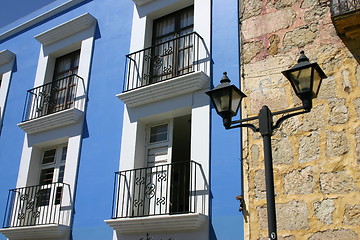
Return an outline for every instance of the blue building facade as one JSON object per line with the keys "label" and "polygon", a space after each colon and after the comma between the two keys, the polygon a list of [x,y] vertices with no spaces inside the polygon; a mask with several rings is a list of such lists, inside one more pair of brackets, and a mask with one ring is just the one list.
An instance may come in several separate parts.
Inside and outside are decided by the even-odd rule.
{"label": "blue building facade", "polygon": [[[234,80],[238,79],[238,1],[196,0],[147,1],[89,0],[57,0],[0,30],[0,108],[1,112],[0,147],[0,213],[5,214],[0,239],[146,239],[147,234],[155,239],[243,239],[243,221],[236,196],[241,194],[240,141],[238,131],[225,132],[221,120],[210,107],[210,99],[203,93],[218,83],[224,70]],[[129,181],[143,175],[159,177],[159,171],[172,181],[170,185],[158,185],[158,179],[146,180],[143,187]],[[164,44],[174,51],[161,55],[161,68],[156,67],[160,57],[153,52],[166,51]],[[191,159],[183,169],[175,166],[184,163],[175,156]],[[136,194],[147,200],[135,207]],[[176,66],[177,74],[163,69],[170,66]],[[183,147],[184,138],[189,138],[189,146],[185,151]],[[176,36],[168,30],[172,25],[177,29]],[[164,130],[172,143],[163,141]],[[145,64],[146,55],[150,55],[148,70]],[[169,210],[162,210],[161,205],[169,206]],[[186,177],[175,180],[177,174]],[[123,199],[130,199],[131,207]],[[155,40],[155,28],[159,33]],[[183,127],[190,122],[192,127]],[[189,135],[182,136],[187,130]],[[155,201],[163,199],[163,203]]]}

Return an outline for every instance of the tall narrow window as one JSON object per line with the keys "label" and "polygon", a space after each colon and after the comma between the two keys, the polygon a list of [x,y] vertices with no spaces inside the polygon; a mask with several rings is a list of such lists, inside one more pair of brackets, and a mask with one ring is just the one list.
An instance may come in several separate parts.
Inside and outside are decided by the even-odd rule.
{"label": "tall narrow window", "polygon": [[38,117],[57,112],[63,110],[71,108],[74,104],[76,92],[76,85],[77,79],[76,75],[78,71],[80,53],[80,49],[76,51],[68,54],[58,58],[56,60],[54,72],[52,82],[47,84],[43,85],[38,98],[36,101],[37,107],[37,111]]}
{"label": "tall narrow window", "polygon": [[67,146],[61,145],[62,146],[55,147],[44,151],[43,156],[41,163],[41,169],[40,173],[39,184],[41,187],[40,194],[38,202],[38,206],[46,206],[51,203],[56,204],[60,204],[62,192],[62,185],[55,185],[52,183],[63,183]]}
{"label": "tall narrow window", "polygon": [[194,46],[193,35],[190,35],[193,31],[194,13],[193,6],[191,6],[160,18],[154,21],[153,36],[153,53],[151,65],[150,83],[160,81],[191,72],[193,63],[193,52]]}
{"label": "tall narrow window", "polygon": [[54,71],[53,80],[51,89],[50,102],[48,112],[51,113],[56,112],[60,110],[69,108],[73,105],[74,101],[75,89],[75,80],[74,78],[78,71],[80,52],[80,50],[73,52],[64,56],[57,58]]}

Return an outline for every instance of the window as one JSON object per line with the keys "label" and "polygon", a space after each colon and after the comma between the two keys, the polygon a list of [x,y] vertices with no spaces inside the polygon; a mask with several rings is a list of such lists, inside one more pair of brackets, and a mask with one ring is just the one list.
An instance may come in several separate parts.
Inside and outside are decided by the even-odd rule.
{"label": "window", "polygon": [[52,82],[44,85],[40,89],[39,96],[40,96],[37,110],[38,116],[42,116],[60,111],[62,110],[71,108],[74,104],[76,92],[76,84],[78,68],[79,64],[80,50],[78,50],[63,56],[59,57],[56,59],[54,72]]}
{"label": "window", "polygon": [[43,156],[41,162],[41,168],[39,180],[39,184],[41,188],[39,192],[38,206],[47,206],[52,202],[55,204],[60,204],[61,200],[63,186],[53,185],[53,183],[63,183],[65,167],[66,156],[67,150],[67,146],[62,145],[44,151]]}
{"label": "window", "polygon": [[188,73],[192,71],[193,59],[193,48],[194,50],[193,40],[194,36],[189,33],[193,33],[193,25],[194,19],[193,6],[191,6],[158,19],[154,21],[153,36],[153,60],[150,67],[152,72],[151,74],[150,83],[151,83]]}

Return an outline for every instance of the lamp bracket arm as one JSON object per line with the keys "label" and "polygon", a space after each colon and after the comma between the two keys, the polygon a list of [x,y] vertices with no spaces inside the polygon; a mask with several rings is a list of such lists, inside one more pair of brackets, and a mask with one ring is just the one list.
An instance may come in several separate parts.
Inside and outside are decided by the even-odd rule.
{"label": "lamp bracket arm", "polygon": [[296,107],[292,108],[279,111],[273,112],[273,116],[281,114],[283,114],[296,111],[303,110],[304,110],[304,106],[298,106],[300,107]]}
{"label": "lamp bracket arm", "polygon": [[253,116],[255,117],[251,117],[237,120],[231,122],[231,124],[242,123],[251,121],[259,119],[259,116]]}
{"label": "lamp bracket arm", "polygon": [[310,112],[310,110],[302,110],[304,111],[292,113],[287,115],[283,116],[277,120],[276,124],[273,126],[273,130],[274,130],[280,127],[283,122],[288,119],[295,116]]}
{"label": "lamp bracket arm", "polygon": [[251,124],[246,124],[247,123],[243,124],[240,124],[231,126],[226,129],[241,128],[246,127],[250,128],[253,132],[259,132],[259,131],[258,127],[257,129],[255,125]]}

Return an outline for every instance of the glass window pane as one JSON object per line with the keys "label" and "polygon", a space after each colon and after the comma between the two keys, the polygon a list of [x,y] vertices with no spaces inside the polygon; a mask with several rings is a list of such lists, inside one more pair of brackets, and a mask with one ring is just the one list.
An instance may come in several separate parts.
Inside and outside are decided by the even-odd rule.
{"label": "glass window pane", "polygon": [[45,168],[47,169],[42,169],[41,172],[40,176],[40,180],[39,184],[42,185],[51,184],[53,182],[54,168]]}
{"label": "glass window pane", "polygon": [[58,181],[59,183],[63,183],[64,174],[65,166],[60,166],[59,169]]}
{"label": "glass window pane", "polygon": [[63,147],[62,150],[61,161],[65,162],[66,161],[67,151],[67,146]]}
{"label": "glass window pane", "polygon": [[55,159],[56,149],[50,149],[52,150],[48,150],[44,152],[44,155],[42,160],[42,164],[47,164],[56,162],[55,161]]}
{"label": "glass window pane", "polygon": [[152,127],[151,126],[150,135],[150,143],[153,143],[167,140],[168,138],[168,124],[162,124],[164,125],[160,125]]}

